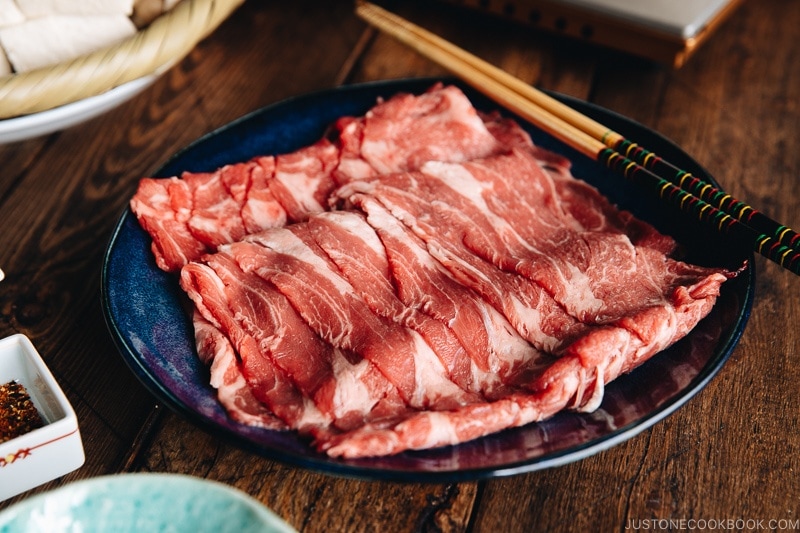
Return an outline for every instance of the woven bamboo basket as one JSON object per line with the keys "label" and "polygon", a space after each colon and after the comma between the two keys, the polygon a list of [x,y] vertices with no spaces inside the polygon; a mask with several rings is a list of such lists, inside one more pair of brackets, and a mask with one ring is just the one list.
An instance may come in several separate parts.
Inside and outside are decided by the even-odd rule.
{"label": "woven bamboo basket", "polygon": [[163,72],[186,56],[200,41],[216,29],[244,0],[184,0],[129,38],[119,43],[53,66],[0,77],[0,119],[9,118],[44,111],[100,94],[131,81],[150,75]]}

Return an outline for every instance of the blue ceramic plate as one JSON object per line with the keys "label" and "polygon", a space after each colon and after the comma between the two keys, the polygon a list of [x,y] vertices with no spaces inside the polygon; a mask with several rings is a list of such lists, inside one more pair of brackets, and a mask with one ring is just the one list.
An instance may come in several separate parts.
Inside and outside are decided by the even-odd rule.
{"label": "blue ceramic plate", "polygon": [[55,532],[118,533],[160,532],[215,533],[222,531],[235,531],[241,533],[290,533],[296,531],[279,517],[259,502],[243,492],[223,484],[189,476],[170,474],[139,473],[103,476],[71,483],[54,490],[37,495],[10,506],[0,514],[0,533]]}
{"label": "blue ceramic plate", "polygon": [[[241,426],[228,418],[209,384],[208,371],[196,357],[190,320],[176,276],[162,272],[154,265],[149,238],[130,211],[124,212],[107,248],[102,277],[102,298],[108,326],[126,362],[149,389],[161,401],[206,430],[266,457],[309,469],[358,478],[442,482],[510,475],[555,466],[588,456],[622,442],[666,417],[704,387],[722,366],[737,343],[747,321],[752,303],[754,280],[752,268],[723,286],[722,295],[713,312],[681,342],[608,386],[602,406],[591,414],[561,413],[548,421],[510,430],[456,446],[364,460],[333,459],[316,452],[293,432],[278,432]],[[388,97],[400,91],[419,93],[430,87],[435,80],[420,79],[354,85],[294,98],[257,111],[202,138],[173,157],[156,175],[169,176],[185,171],[211,171],[225,164],[246,160],[256,155],[286,153],[317,141],[336,117],[363,114],[380,97]],[[534,128],[528,128],[535,142],[573,159],[573,173],[598,187],[615,202],[677,238],[687,248],[689,261],[735,268],[752,255],[697,227],[689,218],[670,210],[637,188]],[[696,162],[668,140],[630,120],[590,104],[556,95],[578,109],[700,177],[712,179]],[[478,109],[498,109],[497,105],[464,88]]]}

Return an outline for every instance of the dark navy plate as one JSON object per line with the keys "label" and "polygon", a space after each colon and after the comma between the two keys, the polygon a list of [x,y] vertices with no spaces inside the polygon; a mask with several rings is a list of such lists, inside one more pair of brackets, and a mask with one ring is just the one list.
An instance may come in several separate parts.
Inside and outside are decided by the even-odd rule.
{"label": "dark navy plate", "polygon": [[[751,252],[738,248],[660,204],[658,200],[532,127],[528,129],[536,143],[572,158],[574,174],[598,187],[613,201],[672,235],[685,247],[688,261],[736,268],[748,259],[750,266],[739,277],[724,284],[718,305],[685,339],[609,385],[602,406],[590,415],[564,412],[547,421],[505,431],[456,446],[404,453],[389,457],[355,460],[333,459],[317,452],[293,432],[279,432],[243,426],[229,419],[210,388],[208,371],[196,356],[186,297],[178,286],[177,277],[157,269],[150,251],[150,240],[128,209],[119,220],[107,248],[102,276],[102,300],[107,324],[126,362],[145,385],[161,401],[203,429],[261,455],[295,466],[356,478],[404,481],[447,482],[511,475],[556,466],[584,458],[625,441],[675,411],[709,382],[730,356],[748,320],[753,298],[754,278]],[[286,153],[317,141],[338,116],[363,114],[380,97],[389,97],[398,92],[422,93],[436,80],[419,79],[354,85],[298,97],[268,107],[240,119],[196,141],[167,162],[156,175],[169,176],[187,171],[208,171],[261,154]],[[698,176],[714,181],[709,174],[677,146],[639,124],[591,104],[556,95],[574,107]],[[479,110],[499,109],[498,105],[464,88]]]}

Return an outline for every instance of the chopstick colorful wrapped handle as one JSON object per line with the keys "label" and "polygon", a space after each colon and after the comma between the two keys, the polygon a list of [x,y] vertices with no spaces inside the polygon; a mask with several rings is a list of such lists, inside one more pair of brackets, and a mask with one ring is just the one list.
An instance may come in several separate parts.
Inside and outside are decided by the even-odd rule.
{"label": "chopstick colorful wrapped handle", "polygon": [[698,221],[712,225],[721,233],[729,235],[736,240],[751,247],[755,251],[796,274],[800,274],[800,252],[783,244],[774,238],[759,231],[671,182],[655,174],[641,165],[610,148],[604,148],[598,155],[597,159],[609,168],[636,183],[644,185],[658,193],[661,199],[683,211],[694,215]]}
{"label": "chopstick colorful wrapped handle", "polygon": [[660,177],[667,179],[677,186],[688,191],[694,195],[747,224],[768,236],[778,240],[781,244],[800,251],[800,234],[789,228],[773,220],[750,206],[689,173],[678,168],[666,160],[634,143],[621,137],[611,148],[633,160]]}

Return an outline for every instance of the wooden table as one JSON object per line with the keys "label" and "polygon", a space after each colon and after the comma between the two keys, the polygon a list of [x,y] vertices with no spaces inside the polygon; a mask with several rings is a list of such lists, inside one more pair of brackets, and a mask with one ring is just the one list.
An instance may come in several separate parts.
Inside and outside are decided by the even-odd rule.
{"label": "wooden table", "polygon": [[[396,483],[345,479],[286,466],[236,448],[203,431],[157,403],[127,367],[105,326],[100,299],[100,275],[106,243],[138,182],[192,140],[251,111],[292,96],[364,80],[445,75],[443,70],[387,37],[370,31],[354,14],[350,2],[260,2],[251,0],[145,92],[99,118],[46,137],[0,146],[0,265],[7,277],[0,285],[0,336],[25,333],[43,355],[77,411],[87,457],[85,465],[66,476],[0,504],[0,509],[37,493],[80,479],[121,472],[174,472],[221,481],[253,495],[301,531],[611,531],[638,525],[677,530],[689,520],[750,520],[752,526],[782,520],[796,529],[800,514],[800,424],[798,394],[800,379],[800,278],[757,256],[756,298],[749,324],[738,346],[715,380],[676,413],[630,440],[584,460],[556,468],[505,478],[449,484]],[[632,118],[674,140],[711,172],[730,192],[793,227],[800,227],[800,56],[796,43],[800,4],[793,0],[745,3],[680,71],[520,27],[509,26],[460,8],[427,2],[405,2],[400,13],[535,85],[585,99]]]}

